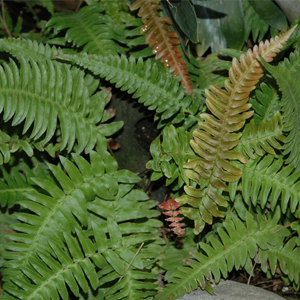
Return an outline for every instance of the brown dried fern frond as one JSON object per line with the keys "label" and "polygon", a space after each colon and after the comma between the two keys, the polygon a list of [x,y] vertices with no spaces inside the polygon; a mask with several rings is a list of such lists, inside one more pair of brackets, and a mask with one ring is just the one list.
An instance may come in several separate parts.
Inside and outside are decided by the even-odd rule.
{"label": "brown dried fern frond", "polygon": [[226,200],[222,197],[221,192],[228,190],[227,183],[236,181],[242,176],[242,171],[232,164],[230,160],[238,160],[244,164],[246,161],[242,154],[232,150],[239,142],[241,135],[240,130],[244,125],[246,120],[252,116],[253,111],[248,111],[251,106],[248,102],[250,92],[254,89],[256,84],[263,75],[264,69],[260,61],[261,56],[267,62],[271,62],[289,38],[295,28],[294,26],[290,31],[280,36],[260,44],[247,51],[247,55],[242,54],[240,58],[240,64],[234,57],[229,74],[230,80],[225,80],[225,90],[215,86],[211,86],[211,91],[206,90],[206,102],[211,114],[202,114],[203,122],[199,122],[200,130],[195,130],[193,134],[194,138],[191,142],[192,147],[199,157],[188,162],[185,166],[187,176],[199,185],[200,189],[186,187],[186,195],[175,200],[182,203],[188,203],[197,209],[183,208],[181,212],[190,218],[195,220],[198,228],[195,227],[195,232],[199,233],[204,227],[205,223],[212,223],[212,216],[222,217],[217,205],[222,206],[227,206]]}
{"label": "brown dried fern frond", "polygon": [[172,20],[168,17],[161,17],[160,12],[162,8],[159,4],[161,0],[138,0],[131,5],[130,9],[135,10],[139,8],[138,16],[140,16],[144,25],[141,29],[141,33],[147,32],[146,39],[146,43],[154,47],[153,51],[156,55],[156,59],[161,59],[165,66],[170,68],[170,72],[174,72],[174,77],[181,75],[181,83],[185,88],[186,93],[191,94],[193,90],[190,79],[186,70],[186,62],[180,58],[183,54],[177,46],[180,42],[176,31],[171,31],[168,25],[172,25]]}

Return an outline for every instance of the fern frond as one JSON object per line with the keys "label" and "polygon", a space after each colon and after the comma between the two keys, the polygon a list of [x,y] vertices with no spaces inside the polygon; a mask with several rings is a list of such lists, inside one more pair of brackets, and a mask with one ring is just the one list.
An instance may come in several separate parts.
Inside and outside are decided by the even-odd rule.
{"label": "fern frond", "polygon": [[190,95],[184,97],[184,89],[178,86],[178,80],[173,78],[169,73],[159,70],[157,65],[148,60],[144,62],[140,59],[136,61],[132,56],[128,59],[124,56],[106,56],[88,55],[84,53],[74,55],[59,55],[58,58],[70,61],[89,70],[95,74],[106,79],[113,83],[116,83],[116,87],[121,88],[122,91],[126,91],[130,94],[133,94],[133,98],[139,98],[139,102],[144,104],[150,110],[155,110],[160,114],[160,118],[166,122],[168,120],[174,124],[178,124],[186,130],[195,124],[200,118],[197,113],[199,112],[199,100],[194,98]]}
{"label": "fern frond", "polygon": [[300,254],[299,239],[298,237],[292,237],[286,244],[282,245],[277,245],[269,248],[268,250],[260,251],[258,260],[261,264],[262,270],[266,273],[269,269],[274,276],[277,267],[279,266],[283,274],[287,275],[289,279],[293,282],[298,285],[299,283],[300,271],[299,273],[300,268],[299,257]]}
{"label": "fern frond", "polygon": [[274,156],[268,155],[262,159],[257,157],[255,160],[249,160],[247,165],[243,168],[242,183],[242,192],[244,200],[248,205],[250,201],[256,206],[258,200],[262,208],[264,208],[268,202],[272,211],[280,204],[282,212],[285,214],[289,204],[291,212],[295,212],[299,205],[300,199],[300,185],[298,181],[300,177],[300,172],[295,172],[295,166],[291,164],[288,166],[283,168],[282,166],[284,162],[282,159],[274,160]]}
{"label": "fern frond", "polygon": [[[155,275],[144,269],[143,259],[138,254],[133,261],[130,270],[126,271],[127,266],[135,255],[133,248],[129,249],[122,244],[122,236],[117,223],[110,217],[107,224],[108,232],[110,239],[107,238],[103,229],[95,224],[92,224],[92,240],[82,229],[76,228],[76,236],[64,232],[64,247],[51,238],[48,242],[53,252],[52,256],[48,253],[38,249],[35,256],[30,261],[31,266],[25,267],[21,270],[30,281],[25,281],[16,277],[9,279],[12,280],[3,287],[18,299],[24,299],[23,293],[28,300],[61,298],[65,300],[69,299],[69,294],[67,285],[75,296],[79,296],[80,289],[86,294],[89,289],[89,284],[95,290],[101,285],[107,282],[107,277],[113,277],[120,278],[124,274],[124,279],[117,283],[105,293],[109,295],[117,291],[126,299],[143,299],[156,293]],[[148,291],[141,291],[144,287],[140,280],[145,280],[149,280]],[[107,269],[113,272],[106,276]],[[95,272],[99,267],[101,271],[97,273]],[[20,289],[12,288],[18,286]],[[102,270],[106,270],[101,275]],[[64,250],[65,246],[68,250]]]}
{"label": "fern frond", "polygon": [[51,30],[53,29],[56,34],[65,29],[68,29],[65,35],[66,42],[72,42],[75,47],[83,47],[83,51],[95,54],[104,54],[102,55],[120,53],[124,54],[124,50],[122,48],[116,41],[126,44],[124,27],[118,24],[108,15],[102,14],[104,10],[100,3],[94,3],[93,5],[85,6],[76,13],[69,13],[67,14],[63,13],[54,15],[47,24],[47,30]]}
{"label": "fern frond", "polygon": [[171,229],[174,233],[180,236],[184,236],[185,234],[185,229],[180,227],[186,224],[182,223],[178,223],[183,220],[183,217],[177,217],[181,212],[180,210],[176,210],[181,206],[181,204],[174,201],[174,199],[169,199],[168,201],[161,203],[163,204],[158,205],[159,208],[163,210],[163,214],[169,216],[169,218],[164,219],[169,222],[173,222],[168,226],[173,227],[175,227]]}
{"label": "fern frond", "polygon": [[133,10],[139,9],[138,15],[142,18],[144,25],[141,29],[141,32],[145,32],[149,31],[146,37],[146,42],[150,46],[154,46],[154,52],[156,55],[156,59],[161,59],[165,66],[170,68],[170,72],[174,72],[174,76],[181,76],[181,83],[185,88],[186,93],[191,94],[193,91],[186,67],[186,62],[180,58],[183,54],[177,46],[180,42],[176,31],[170,31],[168,25],[172,25],[172,20],[168,17],[161,17],[159,11],[163,9],[159,4],[160,0],[138,0],[131,5],[130,9]]}
{"label": "fern frond", "polygon": [[300,126],[300,121],[298,117],[300,113],[300,106],[299,95],[300,91],[299,82],[300,56],[299,51],[296,51],[290,55],[290,61],[286,60],[277,66],[271,66],[265,63],[264,64],[265,68],[273,75],[276,80],[283,95],[280,104],[282,107],[283,115],[283,131],[289,133],[285,140],[283,148],[284,150],[283,155],[289,155],[285,163],[288,164],[293,163],[299,171],[300,153],[299,147],[300,139],[300,133],[298,129]]}
{"label": "fern frond", "polygon": [[163,176],[163,175],[167,177],[166,185],[168,185],[175,181],[178,177],[178,187],[180,188],[184,183],[188,185],[189,180],[185,173],[183,166],[188,160],[196,157],[194,153],[189,144],[192,137],[192,133],[186,132],[180,127],[176,129],[173,125],[168,127],[165,127],[162,133],[162,136],[159,136],[151,143],[150,150],[153,160],[149,161],[146,166],[149,168],[153,169],[154,173],[152,175],[151,180],[156,180]]}
{"label": "fern frond", "polygon": [[54,64],[49,60],[36,62],[31,59],[30,64],[20,57],[21,65],[20,70],[12,60],[10,64],[6,64],[0,70],[1,81],[0,82],[0,111],[4,111],[2,119],[6,122],[13,118],[12,125],[15,126],[25,121],[23,129],[23,135],[33,126],[29,139],[37,140],[46,135],[43,140],[43,144],[49,142],[54,135],[57,129],[57,122],[59,119],[61,132],[60,150],[67,148],[69,153],[75,145],[75,151],[80,152],[84,150],[87,153],[91,151],[99,138],[113,134],[123,126],[122,122],[110,124],[99,128],[96,125],[102,120],[104,108],[107,102],[108,93],[104,91],[93,95],[89,100],[89,92],[84,82],[83,73],[76,69],[71,71],[69,67],[62,64]]}
{"label": "fern frond", "polygon": [[[162,249],[156,241],[159,234],[153,227],[161,227],[161,222],[151,218],[157,217],[157,211],[150,209],[155,206],[155,201],[149,201],[147,195],[141,191],[133,190],[134,183],[140,180],[138,176],[126,170],[119,170],[115,160],[106,152],[102,150],[101,155],[94,152],[90,153],[91,164],[78,155],[72,155],[78,167],[65,158],[61,157],[61,162],[64,169],[48,164],[55,179],[53,182],[46,179],[36,178],[31,179],[39,188],[40,192],[35,190],[23,193],[27,200],[17,201],[27,212],[16,213],[16,216],[22,223],[11,226],[20,233],[10,235],[10,240],[15,241],[7,245],[7,250],[5,266],[6,281],[5,290],[17,298],[22,300],[22,292],[26,291],[28,299],[50,299],[54,294],[56,289],[63,299],[68,299],[63,285],[67,284],[76,296],[79,289],[75,282],[70,279],[72,272],[81,288],[86,293],[89,280],[93,288],[98,287],[94,264],[100,269],[110,265],[110,272],[117,272],[119,278],[123,275],[128,264],[134,255],[136,249],[142,242],[151,241],[140,253],[140,257],[145,259],[151,270],[153,263],[157,260]],[[137,259],[133,264],[133,268],[143,268],[143,264]],[[79,274],[81,264],[88,279]],[[86,235],[92,236],[96,243],[96,248]],[[46,298],[37,298],[40,293],[46,293]],[[87,234],[83,232],[81,227],[88,228]],[[145,271],[145,278],[149,277],[148,271]],[[140,221],[132,224],[132,219]],[[62,249],[67,246],[68,252]],[[48,296],[47,289],[52,296]],[[77,238],[73,237],[76,231]],[[32,285],[28,280],[32,280]]]}
{"label": "fern frond", "polygon": [[[38,43],[37,41],[33,41],[29,39],[23,40],[25,39],[19,39],[9,38],[7,39],[0,39],[0,48],[20,60],[24,59],[27,61],[44,61],[50,59],[54,56],[58,55],[63,54],[65,49],[58,49],[54,46],[51,47],[47,44]],[[84,77],[84,82],[88,89],[90,96],[94,94],[96,90],[99,86],[99,79],[89,74],[83,73],[85,72],[81,70],[77,72],[82,72],[82,77]],[[61,63],[57,61],[54,63]]]}
{"label": "fern frond", "polygon": [[273,116],[273,115],[281,110],[280,108],[280,104],[279,97],[276,91],[271,87],[264,83],[263,82],[260,86],[260,90],[257,90],[255,94],[256,98],[254,101],[254,99],[250,99],[249,101],[252,105],[252,109],[253,108],[255,112],[253,116],[254,121],[257,126],[259,125],[261,121],[265,121],[266,122],[270,120]]}
{"label": "fern frond", "polygon": [[53,46],[52,47],[47,44],[38,43],[37,41],[28,39],[22,39],[9,38],[5,39],[0,39],[0,49],[10,53],[16,57],[22,57],[27,60],[32,58],[36,60],[42,60],[49,59],[55,55],[63,54],[63,50],[60,49]]}
{"label": "fern frond", "polygon": [[243,155],[246,154],[252,159],[256,159],[256,155],[263,156],[264,152],[275,155],[275,149],[281,149],[282,147],[279,141],[282,142],[285,138],[283,131],[282,118],[279,112],[277,112],[269,122],[262,121],[257,128],[253,119],[250,124],[245,126],[240,140],[238,145],[235,150],[242,153]]}
{"label": "fern frond", "polygon": [[261,57],[269,62],[273,60],[273,58],[281,49],[295,28],[295,27],[288,32],[271,40],[254,47],[253,52],[249,49],[246,55],[242,54],[240,63],[234,58],[232,63],[232,67],[229,72],[230,81],[225,81],[225,91],[215,86],[211,86],[212,92],[206,91],[207,98],[206,103],[208,108],[212,114],[200,114],[204,121],[199,123],[200,130],[194,130],[194,138],[191,142],[192,149],[200,156],[184,165],[187,169],[187,176],[194,181],[200,186],[200,190],[192,190],[188,187],[189,195],[175,199],[182,203],[188,203],[197,209],[192,211],[188,208],[182,213],[189,217],[192,216],[202,226],[194,228],[198,233],[204,228],[204,222],[208,223],[212,223],[212,216],[223,217],[219,211],[217,205],[226,206],[227,202],[216,189],[228,191],[226,182],[233,182],[238,180],[242,174],[241,170],[232,164],[229,160],[238,160],[243,163],[247,162],[241,153],[232,150],[238,143],[241,135],[238,131],[243,127],[246,120],[253,115],[253,111],[248,111],[251,106],[248,102],[250,92],[255,89],[255,85],[262,76],[264,70],[262,65],[259,61]]}
{"label": "fern frond", "polygon": [[181,296],[200,286],[200,287],[205,288],[205,278],[213,278],[215,282],[219,282],[221,275],[225,279],[234,267],[237,271],[241,267],[245,267],[249,273],[252,268],[252,264],[251,260],[256,256],[258,248],[264,249],[268,249],[273,245],[277,245],[282,241],[284,236],[289,235],[288,231],[277,233],[278,237],[274,233],[281,226],[276,224],[280,218],[280,212],[278,209],[274,216],[268,220],[263,220],[259,217],[256,221],[251,214],[247,212],[246,223],[241,222],[234,214],[230,219],[223,222],[224,228],[218,229],[218,234],[219,238],[211,237],[209,244],[199,242],[201,253],[193,253],[193,257],[188,266],[178,268],[173,275],[172,284],[168,284],[167,286],[155,299],[159,300],[172,299],[176,299]]}
{"label": "fern frond", "polygon": [[13,207],[17,201],[22,199],[22,193],[32,191],[35,189],[29,184],[31,177],[36,177],[37,174],[26,172],[26,177],[22,176],[19,172],[17,168],[12,168],[11,173],[12,174],[8,174],[5,169],[1,166],[1,171],[3,180],[0,179],[0,207],[4,207],[6,206],[9,208]]}

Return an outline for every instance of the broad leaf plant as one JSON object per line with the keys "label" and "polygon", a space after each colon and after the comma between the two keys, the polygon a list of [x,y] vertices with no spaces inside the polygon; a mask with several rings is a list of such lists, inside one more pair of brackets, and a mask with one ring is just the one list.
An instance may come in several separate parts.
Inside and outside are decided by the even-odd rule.
{"label": "broad leaf plant", "polygon": [[[0,263],[3,285],[0,298],[4,300],[133,299],[175,299],[199,287],[213,293],[210,283],[226,279],[233,270],[245,270],[251,279],[254,267],[258,267],[270,277],[280,274],[287,284],[299,289],[300,219],[300,116],[299,83],[300,77],[299,30],[296,22],[289,24],[283,12],[271,1],[265,1],[263,6],[254,1],[179,1],[139,0],[130,2],[126,0],[86,0],[76,12],[53,13],[52,1],[46,1],[52,15],[40,34],[28,36],[15,31],[16,37],[3,37],[0,41],[1,56],[0,79],[0,187],[1,227]],[[164,177],[169,200],[160,199],[160,204],[135,185],[141,178],[131,171],[119,168],[108,142],[109,137],[116,136],[124,124],[112,120],[109,104],[114,91],[128,95],[153,113],[155,123],[160,132],[150,147],[152,158],[147,164],[153,182]],[[276,19],[264,16],[265,10],[273,10]],[[174,234],[166,236],[164,227]]]}

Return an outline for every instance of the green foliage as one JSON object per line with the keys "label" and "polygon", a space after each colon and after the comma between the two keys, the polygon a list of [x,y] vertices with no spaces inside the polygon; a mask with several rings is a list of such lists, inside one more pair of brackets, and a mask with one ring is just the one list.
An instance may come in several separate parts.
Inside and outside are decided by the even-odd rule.
{"label": "green foliage", "polygon": [[298,129],[300,125],[298,116],[300,112],[299,92],[300,90],[298,82],[299,82],[299,52],[297,51],[290,55],[290,60],[286,60],[277,66],[270,66],[264,63],[264,65],[268,71],[272,74],[276,80],[283,95],[281,103],[283,114],[283,131],[289,132],[288,136],[284,139],[284,147],[285,151],[282,153],[285,155],[289,155],[286,161],[287,164],[292,163],[296,165],[297,169],[299,168],[300,153],[298,147],[300,138]]}
{"label": "green foliage", "polygon": [[[286,167],[282,167],[284,161],[281,159],[274,160],[274,156],[269,155],[261,159],[260,157],[253,160],[249,160],[249,164],[244,167],[242,179],[242,192],[244,201],[249,205],[250,199],[255,207],[258,201],[262,208],[264,208],[268,202],[271,210],[275,210],[275,208],[281,206],[282,213],[286,213],[288,205],[290,204],[290,209],[294,214],[299,204],[299,183],[296,181],[300,178],[300,173],[294,171],[294,165],[291,164]],[[279,205],[279,198],[281,203]]]}
{"label": "green foliage", "polygon": [[126,43],[124,27],[117,24],[114,21],[108,14],[102,14],[104,10],[100,3],[95,3],[92,5],[84,7],[77,13],[57,14],[47,23],[47,30],[51,30],[53,29],[56,35],[61,31],[65,29],[68,29],[65,34],[65,41],[72,44],[77,47],[83,47],[82,50],[89,53],[100,54],[109,54],[124,53],[123,49],[117,42],[125,44]]}
{"label": "green foliage", "polygon": [[258,127],[255,125],[254,118],[251,120],[250,124],[246,125],[241,137],[240,142],[236,149],[243,154],[247,154],[251,159],[255,159],[256,155],[263,156],[265,152],[275,155],[276,154],[275,149],[282,149],[280,142],[281,142],[286,138],[283,134],[282,118],[280,114],[277,112],[269,122],[261,121]]}
{"label": "green foliage", "polygon": [[[185,132],[181,127],[177,129],[173,126],[169,126],[164,129],[162,136],[158,136],[152,143],[150,149],[151,154],[154,159],[148,162],[147,167],[153,170],[152,176],[151,180],[157,180],[163,176],[167,177],[166,185],[171,184],[174,180],[178,179],[178,188],[182,187],[183,183],[188,184],[189,180],[187,176],[183,167],[188,160],[196,157],[194,153],[189,145],[189,141],[191,140],[192,136],[189,132]],[[160,141],[162,138],[162,142]]]}
{"label": "green foliage", "polygon": [[[249,0],[212,2],[196,0],[184,4],[171,0],[162,4],[162,12],[159,0],[145,0],[134,4],[141,6],[147,1],[147,19],[148,28],[142,27],[145,22],[129,9],[129,1],[87,0],[77,12],[54,13],[42,34],[36,34],[34,38],[48,43],[31,40],[33,33],[27,34],[27,39],[0,39],[1,60],[0,75],[0,221],[0,264],[4,282],[1,300],[72,299],[98,300],[113,299],[175,299],[199,286],[213,293],[209,281],[228,277],[233,269],[252,273],[255,266],[272,276],[279,267],[288,282],[298,288],[300,275],[299,256],[299,140],[298,136],[299,52],[295,52],[276,66],[268,64],[280,50],[295,28],[246,52],[246,46],[259,41],[287,25],[279,7],[271,7],[271,0],[265,3]],[[166,177],[167,194],[182,206],[175,212],[182,214],[186,235],[173,238],[157,208],[158,201],[148,199],[152,188],[143,187],[146,193],[135,185],[142,180],[129,170],[120,170],[107,138],[116,136],[123,125],[122,121],[110,122],[116,113],[110,100],[115,94],[135,99],[150,111],[155,111],[154,122],[161,131],[150,147],[151,158],[146,167],[152,170],[151,181]],[[164,66],[172,50],[165,47],[179,44],[174,61],[183,76],[192,83],[194,93],[188,96],[179,84],[183,77],[174,78]],[[169,34],[169,43],[157,32],[150,32],[157,17]],[[201,57],[210,46],[212,52],[227,46],[234,49],[223,49],[221,53],[234,57],[233,61],[213,53],[206,57]],[[7,16],[9,28],[18,36],[22,27]],[[53,3],[49,0],[43,3],[53,14]],[[262,13],[270,8],[282,17]],[[40,0],[26,5],[31,11]],[[260,78],[261,82],[256,93],[252,92]],[[164,62],[154,62],[154,54]],[[296,33],[291,40],[300,43]],[[151,4],[156,15],[149,14]],[[270,74],[263,76],[264,66]],[[147,41],[152,47],[145,46],[147,28]],[[166,197],[160,194],[159,203]],[[229,70],[228,78],[224,71]]]}
{"label": "green foliage", "polygon": [[201,251],[193,253],[193,259],[188,266],[178,268],[172,280],[173,284],[169,284],[156,298],[161,300],[169,298],[174,299],[200,286],[205,287],[205,278],[211,278],[218,282],[222,276],[226,278],[229,272],[235,268],[237,271],[240,267],[244,267],[250,273],[253,265],[251,261],[257,254],[257,249],[267,250],[271,247],[280,248],[283,238],[289,234],[288,230],[281,230],[274,236],[274,231],[278,230],[281,226],[277,224],[280,217],[280,213],[278,209],[273,218],[265,220],[259,215],[256,220],[252,215],[248,213],[246,219],[246,224],[242,223],[237,217],[233,216],[225,221],[222,229],[218,230],[218,238],[211,238],[209,244],[203,243],[199,244]]}
{"label": "green foliage", "polygon": [[[149,211],[155,204],[142,191],[132,190],[134,183],[140,180],[138,176],[126,170],[118,170],[116,162],[105,152],[100,154],[92,152],[90,156],[90,164],[80,156],[74,154],[73,158],[77,166],[65,158],[61,157],[62,166],[68,175],[64,173],[62,168],[52,165],[48,165],[56,181],[39,178],[30,178],[41,190],[30,188],[22,193],[24,200],[19,200],[18,204],[25,210],[14,215],[23,223],[11,225],[13,229],[19,232],[9,235],[11,242],[5,247],[11,251],[6,253],[5,271],[6,277],[5,288],[18,299],[50,299],[59,295],[64,299],[68,299],[67,284],[75,295],[79,296],[79,287],[87,294],[89,282],[94,290],[106,282],[113,281],[111,289],[104,288],[104,295],[114,294],[116,289],[123,289],[125,294],[141,297],[136,279],[146,279],[153,283],[149,290],[148,295],[155,293],[155,275],[151,275],[151,266],[159,256],[161,248],[156,242],[158,234],[153,227],[159,227],[161,223],[153,218],[157,215],[156,211]],[[140,243],[153,240],[141,250],[141,258],[136,258],[131,267],[131,276],[125,280],[135,289],[128,291],[123,283],[114,286],[114,278],[119,278],[124,274]],[[102,273],[103,281],[97,281],[102,272],[96,274],[97,267],[107,271]],[[134,218],[138,222],[136,225],[130,221]],[[8,295],[2,299],[10,299]],[[21,289],[27,290],[25,294]],[[127,209],[123,207],[132,207]]]}
{"label": "green foliage", "polygon": [[142,59],[136,60],[131,57],[127,60],[125,56],[104,56],[88,55],[84,53],[76,55],[59,55],[58,58],[73,62],[78,65],[83,67],[113,83],[123,91],[127,91],[128,94],[133,94],[132,98],[139,98],[139,102],[144,104],[150,110],[154,110],[161,115],[158,116],[164,123],[169,122],[174,124],[178,124],[185,129],[191,128],[200,118],[197,114],[199,110],[199,102],[190,95],[184,97],[184,89],[178,86],[178,80],[173,78],[169,73],[161,72],[156,65],[149,60],[143,63]]}
{"label": "green foliage", "polygon": [[250,103],[252,104],[252,108],[254,109],[255,113],[253,117],[254,121],[257,126],[259,125],[261,121],[265,121],[266,122],[270,120],[273,116],[275,113],[280,111],[280,108],[279,97],[275,89],[271,87],[264,83],[263,82],[260,86],[260,90],[256,90],[255,97],[256,95],[256,99],[250,99]]}

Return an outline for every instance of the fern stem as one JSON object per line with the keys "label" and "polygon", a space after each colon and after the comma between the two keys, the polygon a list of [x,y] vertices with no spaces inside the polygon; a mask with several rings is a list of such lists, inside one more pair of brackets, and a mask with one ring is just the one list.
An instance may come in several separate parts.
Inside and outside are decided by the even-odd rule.
{"label": "fern stem", "polygon": [[4,6],[4,0],[1,0],[2,14],[2,18],[0,15],[0,21],[3,27],[4,32],[5,32],[8,37],[12,37],[12,35],[7,25],[5,20],[4,9],[5,9]]}
{"label": "fern stem", "polygon": [[142,243],[139,247],[137,251],[132,259],[128,265],[123,275],[119,278],[118,282],[120,282],[126,274],[133,262],[141,250],[144,245],[144,242],[142,242]]}

